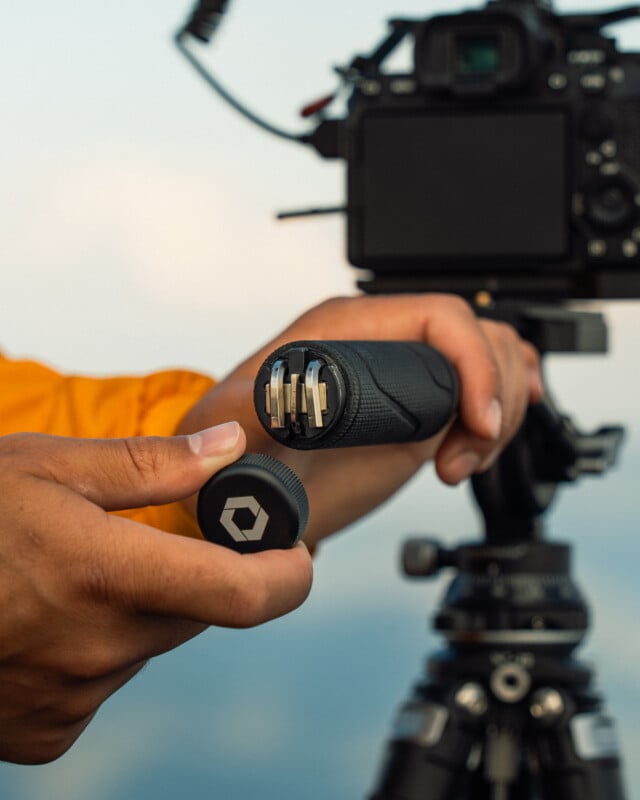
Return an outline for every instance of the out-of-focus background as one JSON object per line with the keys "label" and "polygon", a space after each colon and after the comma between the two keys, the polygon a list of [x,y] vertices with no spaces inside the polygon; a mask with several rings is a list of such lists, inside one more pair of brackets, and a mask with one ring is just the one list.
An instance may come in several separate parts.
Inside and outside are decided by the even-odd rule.
{"label": "out-of-focus background", "polygon": [[[225,107],[173,51],[170,36],[190,8],[183,0],[113,0],[109,3],[63,1],[4,5],[0,10],[1,49],[0,176],[1,348],[12,356],[34,356],[62,370],[94,374],[140,372],[178,365],[221,375],[300,312],[328,295],[354,292],[354,278],[344,256],[342,220],[338,217],[283,223],[274,221],[275,211],[344,201],[342,164],[322,161],[311,151],[265,135]],[[384,508],[323,547],[317,559],[315,586],[309,602],[293,615],[253,631],[213,630],[155,662],[107,703],[73,750],[54,764],[35,768],[0,764],[0,797],[4,800],[195,800],[299,797],[308,800],[363,798],[374,781],[394,711],[420,674],[425,657],[439,645],[428,623],[445,583],[407,582],[397,569],[398,548],[407,533],[436,533],[449,543],[478,536],[480,528],[467,488],[444,488],[427,469]],[[600,685],[618,722],[630,797],[640,788],[639,592],[637,583],[640,452],[638,305],[605,305],[612,340],[609,356],[551,356],[547,375],[561,406],[586,430],[605,422],[624,423],[629,433],[619,466],[603,479],[586,479],[562,492],[550,517],[551,536],[575,543],[574,572],[593,605],[593,627],[583,655],[596,664]],[[226,85],[270,119],[296,131],[304,127],[296,110],[335,87],[331,67],[376,44],[389,17],[463,10],[452,0],[326,0],[322,3],[236,0],[206,58]],[[621,46],[640,51],[640,23],[617,27]],[[555,10],[570,11],[597,4],[563,1]]]}

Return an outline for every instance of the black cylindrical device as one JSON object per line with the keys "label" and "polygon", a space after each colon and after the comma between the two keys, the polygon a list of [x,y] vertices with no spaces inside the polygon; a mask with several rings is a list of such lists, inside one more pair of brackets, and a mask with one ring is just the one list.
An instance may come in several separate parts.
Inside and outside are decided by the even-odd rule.
{"label": "black cylindrical device", "polygon": [[269,549],[285,549],[291,547],[298,541],[305,529],[309,512],[306,492],[298,477],[288,466],[271,456],[252,453],[244,456],[234,463],[216,473],[201,489],[198,496],[197,517],[200,528],[205,538],[213,543],[222,545],[241,553],[254,553]]}
{"label": "black cylindrical device", "polygon": [[422,343],[403,341],[296,341],[280,347],[265,360],[256,379],[254,397],[258,417],[270,436],[289,447],[302,450],[417,441],[432,437],[450,421],[458,403],[458,380],[453,368],[440,352]]}

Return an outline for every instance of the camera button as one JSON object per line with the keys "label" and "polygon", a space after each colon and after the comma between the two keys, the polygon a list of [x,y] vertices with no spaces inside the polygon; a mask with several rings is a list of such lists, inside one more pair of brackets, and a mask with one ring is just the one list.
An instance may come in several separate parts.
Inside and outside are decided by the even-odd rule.
{"label": "camera button", "polygon": [[584,92],[590,94],[599,94],[603,92],[607,85],[607,76],[601,73],[598,72],[594,73],[586,73],[581,76],[580,81],[580,85]]}
{"label": "camera button", "polygon": [[568,79],[566,75],[562,73],[552,73],[548,78],[547,83],[550,89],[557,91],[562,91],[566,89],[568,85]]}
{"label": "camera button", "polygon": [[620,84],[624,83],[626,77],[625,70],[621,67],[617,66],[611,68],[609,72],[609,77],[611,81],[615,83]]}
{"label": "camera button", "polygon": [[614,132],[614,127],[612,119],[604,110],[597,108],[592,108],[585,111],[581,116],[579,123],[580,133],[587,140],[595,145],[610,140]]}
{"label": "camera button", "polygon": [[589,221],[596,229],[606,231],[620,230],[631,224],[636,216],[635,187],[627,178],[619,175],[611,175],[597,179],[588,187],[585,196],[585,212]]}
{"label": "camera button", "polygon": [[593,257],[600,258],[606,255],[607,249],[606,241],[601,240],[597,239],[589,241],[587,248],[590,256]]}

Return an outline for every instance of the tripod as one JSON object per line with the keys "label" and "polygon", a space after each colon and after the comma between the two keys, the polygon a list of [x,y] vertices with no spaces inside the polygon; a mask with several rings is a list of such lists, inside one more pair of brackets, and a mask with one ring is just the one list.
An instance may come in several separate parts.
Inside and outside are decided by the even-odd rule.
{"label": "tripod", "polygon": [[[570,575],[570,545],[545,541],[543,517],[561,483],[575,480],[585,473],[600,474],[613,464],[624,432],[620,427],[605,427],[590,436],[582,433],[547,400],[530,409],[521,430],[494,466],[472,480],[474,494],[485,521],[485,542],[446,549],[434,541],[418,539],[407,542],[402,556],[406,574],[418,577],[433,575],[445,566],[456,570],[433,624],[446,640],[446,648],[428,659],[426,674],[399,713],[373,800],[625,800],[613,724],[592,686],[593,673],[572,655],[588,630],[588,606]],[[516,305],[501,308],[495,315],[510,322],[543,353],[564,351],[606,352],[606,326],[600,314],[571,312],[561,308],[530,308]]]}

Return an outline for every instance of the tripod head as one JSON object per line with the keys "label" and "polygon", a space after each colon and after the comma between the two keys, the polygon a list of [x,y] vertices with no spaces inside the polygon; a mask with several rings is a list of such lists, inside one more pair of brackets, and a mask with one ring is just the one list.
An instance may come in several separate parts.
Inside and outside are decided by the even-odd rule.
{"label": "tripod head", "polygon": [[[486,472],[473,478],[472,483],[475,497],[485,519],[485,534],[487,542],[494,544],[542,538],[542,517],[555,496],[560,484],[574,482],[584,475],[601,475],[614,464],[624,431],[618,426],[607,426],[589,434],[579,431],[570,418],[558,411],[548,388],[544,402],[529,409],[524,425],[498,462]],[[542,357],[549,353],[605,353],[607,349],[607,332],[604,318],[598,313],[571,311],[561,306],[538,307],[512,303],[494,307],[491,314],[511,323],[523,336],[534,344]]]}
{"label": "tripod head", "polygon": [[[569,417],[560,413],[548,395],[541,404],[531,407],[522,428],[492,468],[472,478],[473,493],[484,518],[484,544],[464,545],[448,551],[431,540],[414,539],[406,544],[403,555],[404,571],[414,577],[433,575],[445,566],[458,570],[434,624],[451,642],[486,644],[510,638],[510,645],[525,644],[572,649],[581,641],[587,628],[587,607],[578,590],[569,577],[569,548],[565,545],[551,545],[544,542],[544,514],[551,505],[561,484],[575,481],[584,475],[601,475],[614,464],[623,438],[623,428],[609,425],[589,434],[579,431]],[[535,344],[541,352],[606,352],[606,329],[601,315],[587,312],[572,312],[565,309],[510,306],[492,311],[505,317]]]}
{"label": "tripod head", "polygon": [[[484,541],[445,549],[435,540],[413,539],[404,544],[403,569],[411,577],[428,577],[447,567],[455,572],[434,619],[434,628],[446,639],[447,648],[428,659],[428,681],[417,685],[413,698],[401,708],[388,759],[373,800],[445,800],[451,797],[468,800],[480,797],[555,798],[566,800],[624,800],[612,720],[602,712],[600,698],[590,690],[591,672],[571,657],[588,632],[589,614],[586,600],[570,574],[570,545],[545,541],[544,517],[560,486],[586,475],[601,475],[614,465],[624,432],[620,426],[606,426],[590,434],[581,433],[567,416],[560,413],[548,394],[543,403],[530,409],[519,433],[489,470],[472,478],[473,493],[484,518]],[[606,327],[600,314],[570,311],[561,307],[535,307],[513,304],[490,310],[491,315],[507,320],[545,352],[606,352]],[[579,738],[585,736],[597,745],[584,749]],[[434,734],[437,719],[443,727]]]}

